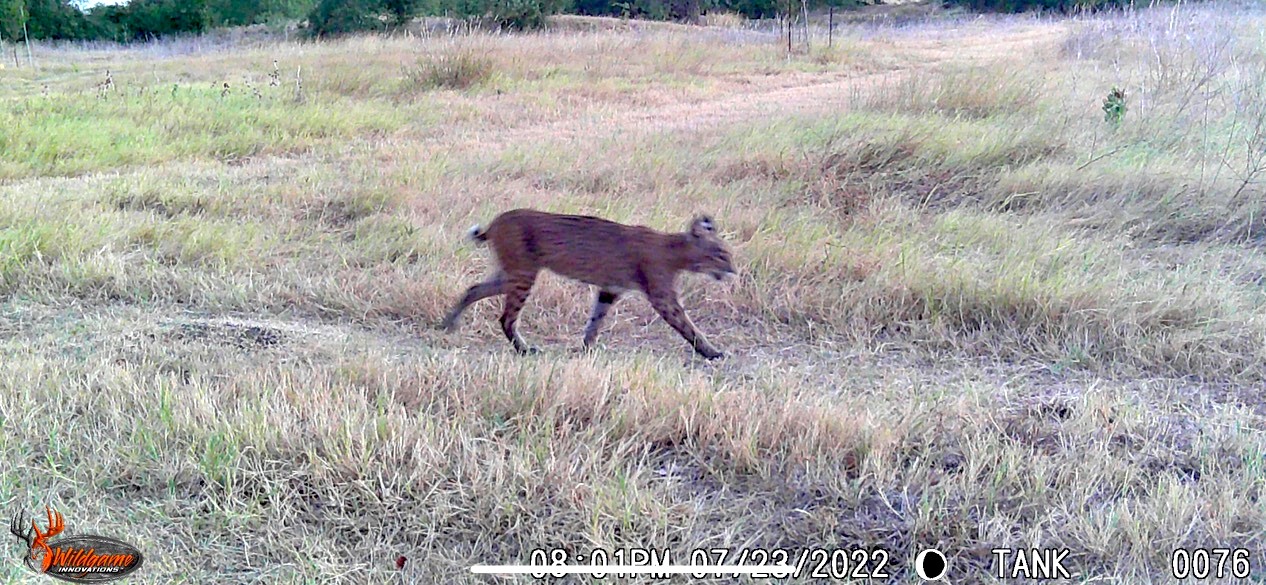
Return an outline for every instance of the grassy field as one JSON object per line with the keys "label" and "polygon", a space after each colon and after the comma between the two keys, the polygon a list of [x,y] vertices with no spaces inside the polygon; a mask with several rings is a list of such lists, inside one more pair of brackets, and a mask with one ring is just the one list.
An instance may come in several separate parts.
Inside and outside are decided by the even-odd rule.
{"label": "grassy field", "polygon": [[[590,21],[536,35],[364,37],[311,44],[253,36],[188,38],[129,47],[35,46],[36,70],[7,61],[0,77],[0,500],[5,515],[58,507],[72,533],[97,533],[135,543],[147,557],[132,583],[494,583],[468,573],[470,564],[528,563],[531,549],[668,548],[683,562],[696,547],[881,548],[891,554],[889,583],[915,583],[910,557],[927,546],[947,552],[951,583],[995,583],[992,547],[1067,547],[1075,582],[1168,583],[1174,547],[1247,547],[1259,582],[1266,576],[1266,44],[1262,9],[1217,2],[1077,19],[949,18],[905,25],[851,24],[788,57],[784,37],[725,19],[729,27],[631,26]],[[496,328],[497,301],[476,304],[451,336],[434,329],[459,294],[489,270],[489,254],[463,241],[467,226],[522,205],[680,231],[695,212],[710,212],[734,250],[740,278],[724,284],[686,277],[682,303],[727,358],[704,363],[637,295],[615,306],[595,353],[577,350],[593,292],[554,275],[539,279],[520,329],[544,353],[519,358]],[[18,564],[16,541],[7,537],[0,583],[47,582]],[[1115,86],[1126,95],[1116,117],[1102,107]]]}

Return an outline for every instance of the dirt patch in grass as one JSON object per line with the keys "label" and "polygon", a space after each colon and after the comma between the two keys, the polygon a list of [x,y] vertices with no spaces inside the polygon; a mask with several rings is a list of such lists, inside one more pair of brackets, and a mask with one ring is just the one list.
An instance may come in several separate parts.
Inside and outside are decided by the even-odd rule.
{"label": "dirt patch in grass", "polygon": [[277,329],[254,324],[223,322],[185,322],[175,326],[168,334],[171,339],[182,341],[195,341],[228,345],[243,349],[270,348],[286,343],[286,335]]}

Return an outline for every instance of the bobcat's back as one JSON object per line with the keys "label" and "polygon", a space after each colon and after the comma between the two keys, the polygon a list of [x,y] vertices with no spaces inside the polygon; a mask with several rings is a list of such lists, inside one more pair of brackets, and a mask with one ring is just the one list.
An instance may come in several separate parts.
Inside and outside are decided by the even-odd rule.
{"label": "bobcat's back", "polygon": [[[591,216],[554,214],[522,209],[507,212],[497,217],[488,227],[484,234],[505,272],[533,271],[545,268],[564,276],[599,286],[627,289],[639,288],[639,274],[657,270],[661,262],[648,262],[648,256],[655,255],[656,251],[671,247],[670,236],[639,226],[629,226]],[[643,274],[642,280],[651,275]]]}

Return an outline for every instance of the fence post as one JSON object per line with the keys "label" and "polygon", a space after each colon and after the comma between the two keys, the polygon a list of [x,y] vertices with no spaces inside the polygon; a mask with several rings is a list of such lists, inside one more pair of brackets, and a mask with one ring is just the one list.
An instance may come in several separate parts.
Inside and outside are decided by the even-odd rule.
{"label": "fence post", "polygon": [[792,52],[792,25],[793,7],[792,0],[787,0],[787,48],[789,56]]}
{"label": "fence post", "polygon": [[804,21],[804,28],[806,51],[807,53],[810,49],[810,27],[809,16],[807,12],[807,0],[801,0],[802,6],[802,10]]}
{"label": "fence post", "polygon": [[833,44],[833,21],[834,7],[832,4],[829,9],[828,41],[828,48],[831,48]]}
{"label": "fence post", "polygon": [[27,29],[26,16],[24,10],[24,5],[19,5],[20,12],[23,23],[23,31],[24,39],[28,56],[28,63],[31,68],[34,69],[33,55],[31,50],[29,34]]}

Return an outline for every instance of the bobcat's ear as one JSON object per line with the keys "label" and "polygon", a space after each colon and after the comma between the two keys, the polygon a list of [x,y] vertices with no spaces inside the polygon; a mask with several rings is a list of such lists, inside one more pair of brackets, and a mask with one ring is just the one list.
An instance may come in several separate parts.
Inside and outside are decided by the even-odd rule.
{"label": "bobcat's ear", "polygon": [[711,217],[705,214],[702,214],[695,217],[692,221],[690,227],[690,234],[696,238],[715,233],[715,226]]}

